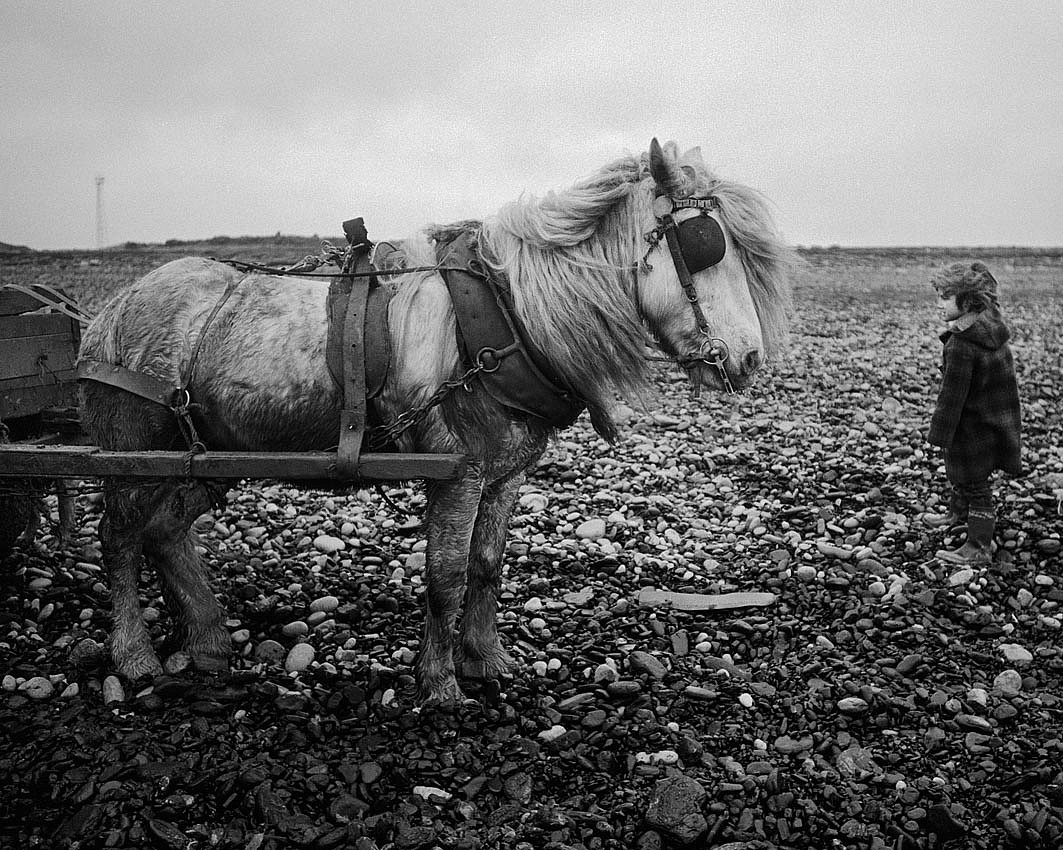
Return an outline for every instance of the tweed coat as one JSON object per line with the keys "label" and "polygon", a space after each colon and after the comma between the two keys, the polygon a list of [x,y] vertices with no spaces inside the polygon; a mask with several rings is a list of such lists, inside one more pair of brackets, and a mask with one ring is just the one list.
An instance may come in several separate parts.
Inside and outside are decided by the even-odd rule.
{"label": "tweed coat", "polygon": [[997,308],[991,307],[978,314],[968,314],[958,320],[940,337],[943,343],[942,381],[927,440],[944,449],[947,478],[954,484],[971,484],[986,480],[995,469],[1022,476],[1021,451],[1021,412],[1012,354],[1008,343],[1010,333]]}

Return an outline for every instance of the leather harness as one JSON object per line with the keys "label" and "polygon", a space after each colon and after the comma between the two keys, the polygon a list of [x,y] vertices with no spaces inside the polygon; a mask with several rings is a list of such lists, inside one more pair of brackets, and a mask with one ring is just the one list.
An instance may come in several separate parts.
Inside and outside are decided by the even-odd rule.
{"label": "leather harness", "polygon": [[541,420],[551,427],[562,428],[572,424],[585,407],[585,403],[563,385],[550,368],[547,359],[519,323],[505,276],[499,273],[491,274],[479,254],[476,231],[465,231],[448,243],[437,246],[437,258],[452,301],[457,325],[458,347],[467,366],[481,366],[477,374],[486,392],[499,403]]}

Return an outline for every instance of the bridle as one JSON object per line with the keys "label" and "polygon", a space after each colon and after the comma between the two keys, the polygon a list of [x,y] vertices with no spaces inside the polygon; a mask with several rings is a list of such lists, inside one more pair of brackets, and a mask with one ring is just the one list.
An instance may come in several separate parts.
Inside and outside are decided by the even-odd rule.
{"label": "bridle", "polygon": [[[724,340],[713,336],[701,307],[692,275],[716,265],[723,260],[726,252],[726,242],[722,229],[716,219],[709,215],[709,211],[720,209],[716,196],[677,199],[667,195],[661,195],[654,199],[653,210],[658,225],[644,236],[649,246],[646,256],[658,246],[663,235],[667,245],[681,286],[693,312],[698,329],[704,339],[698,356],[675,358],[679,366],[688,371],[697,363],[714,366],[717,370],[726,393],[736,392],[724,367],[730,353]],[[681,209],[698,209],[701,214],[676,222],[672,212]]]}

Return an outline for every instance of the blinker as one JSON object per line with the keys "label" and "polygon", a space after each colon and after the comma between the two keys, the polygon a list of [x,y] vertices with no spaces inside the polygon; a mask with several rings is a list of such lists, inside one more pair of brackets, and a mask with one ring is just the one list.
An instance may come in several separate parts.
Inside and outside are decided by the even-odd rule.
{"label": "blinker", "polygon": [[692,275],[720,263],[726,254],[726,243],[724,234],[718,222],[710,216],[703,214],[678,222],[676,226],[679,245],[683,260]]}

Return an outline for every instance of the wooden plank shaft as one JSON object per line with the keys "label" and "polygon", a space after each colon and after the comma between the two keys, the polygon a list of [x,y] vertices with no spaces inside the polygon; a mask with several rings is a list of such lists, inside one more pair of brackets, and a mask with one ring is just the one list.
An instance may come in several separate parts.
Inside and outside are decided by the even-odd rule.
{"label": "wooden plank shaft", "polygon": [[[51,477],[186,477],[186,452],[108,452],[92,446],[45,447],[21,445],[0,446],[0,478],[28,476]],[[210,452],[191,456],[191,477],[232,479],[247,478],[294,480],[349,480],[338,473],[336,452]],[[366,453],[361,455],[354,480],[448,479],[461,473],[464,467],[464,456],[456,454],[422,454]]]}

